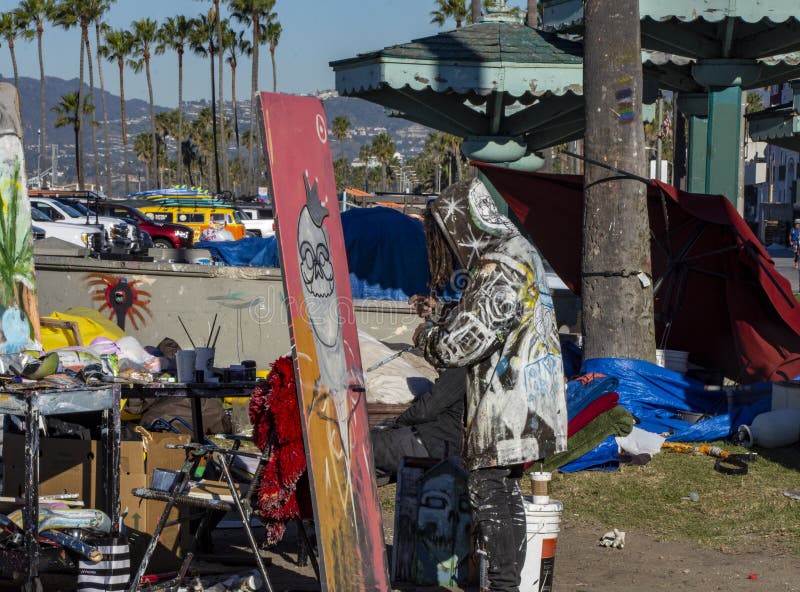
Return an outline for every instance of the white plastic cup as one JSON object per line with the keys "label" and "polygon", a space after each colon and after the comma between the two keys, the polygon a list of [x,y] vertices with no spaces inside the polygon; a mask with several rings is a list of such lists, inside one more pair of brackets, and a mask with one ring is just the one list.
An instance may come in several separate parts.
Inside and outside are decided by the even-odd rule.
{"label": "white plastic cup", "polygon": [[202,370],[204,374],[204,381],[209,382],[213,375],[215,348],[203,347],[195,348],[196,357],[195,358],[195,370]]}
{"label": "white plastic cup", "polygon": [[194,382],[196,358],[196,352],[193,350],[180,350],[176,352],[177,381],[181,383],[189,383]]}

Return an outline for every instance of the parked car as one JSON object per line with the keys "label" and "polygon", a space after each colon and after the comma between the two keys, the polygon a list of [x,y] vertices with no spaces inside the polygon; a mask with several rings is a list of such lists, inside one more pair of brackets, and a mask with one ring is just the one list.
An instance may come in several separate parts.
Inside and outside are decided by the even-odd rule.
{"label": "parked car", "polygon": [[100,212],[94,209],[94,202],[86,203],[79,198],[71,197],[57,197],[56,200],[60,203],[65,204],[75,209],[91,220],[96,219],[101,219],[116,220],[117,229],[111,231],[112,237],[112,241],[117,247],[119,252],[119,246],[127,238],[130,242],[130,252],[135,254],[146,253],[149,247],[144,245],[145,240],[141,233],[138,223],[134,220],[127,219],[123,217],[104,215]]}
{"label": "parked car", "polygon": [[239,211],[242,217],[242,221],[247,231],[258,237],[267,237],[275,235],[274,226],[274,215],[271,207],[252,204],[246,205],[238,205],[236,209]]}
{"label": "parked car", "polygon": [[157,248],[191,248],[193,242],[193,230],[185,225],[154,221],[143,214],[132,205],[112,202],[98,202],[92,205],[100,214],[130,220],[138,224],[140,229],[148,233],[152,238],[153,246]]}
{"label": "parked car", "polygon": [[[134,241],[134,229],[122,220],[105,216],[93,215],[88,216],[88,225],[86,213],[81,212],[70,205],[53,198],[31,197],[31,205],[48,216],[51,220],[70,224],[98,226],[103,229],[104,237],[103,250],[130,251]],[[112,234],[117,237],[112,243]]]}
{"label": "parked car", "polygon": [[87,225],[59,222],[54,221],[35,207],[31,207],[31,217],[36,226],[44,231],[47,236],[60,239],[64,241],[81,247],[85,247],[97,252],[101,252],[104,248],[104,236],[102,228],[94,225]]}
{"label": "parked car", "polygon": [[246,230],[242,222],[241,214],[236,210],[230,207],[211,205],[166,205],[154,203],[137,208],[147,217],[157,223],[177,223],[190,227],[194,232],[194,241],[199,241],[203,230],[209,229],[212,223],[225,223],[225,229],[232,234],[234,241],[245,237]]}

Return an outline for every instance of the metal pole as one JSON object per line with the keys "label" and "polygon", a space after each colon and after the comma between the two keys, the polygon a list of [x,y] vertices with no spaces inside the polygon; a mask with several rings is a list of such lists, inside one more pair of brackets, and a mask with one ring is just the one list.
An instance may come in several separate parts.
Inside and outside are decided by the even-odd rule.
{"label": "metal pole", "polygon": [[663,123],[663,101],[660,90],[657,101],[657,123],[656,162],[656,171],[655,178],[660,181],[664,181],[661,174],[662,164],[661,166],[662,158],[662,145],[661,130]]}

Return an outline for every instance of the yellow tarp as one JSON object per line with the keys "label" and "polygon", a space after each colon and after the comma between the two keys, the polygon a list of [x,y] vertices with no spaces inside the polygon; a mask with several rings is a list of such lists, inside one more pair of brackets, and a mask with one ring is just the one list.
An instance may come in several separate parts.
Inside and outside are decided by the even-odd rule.
{"label": "yellow tarp", "polygon": [[[77,324],[84,345],[88,346],[96,338],[102,336],[114,341],[126,335],[117,325],[93,309],[81,307],[73,307],[64,312],[57,311],[46,318],[73,322]],[[60,348],[77,345],[74,340],[72,332],[64,329],[42,326],[42,345],[45,352]]]}

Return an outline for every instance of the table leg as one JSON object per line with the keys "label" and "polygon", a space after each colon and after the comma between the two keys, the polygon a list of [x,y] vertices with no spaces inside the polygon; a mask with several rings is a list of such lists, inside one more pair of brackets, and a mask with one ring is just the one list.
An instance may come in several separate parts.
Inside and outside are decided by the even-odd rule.
{"label": "table leg", "polygon": [[199,396],[191,398],[192,412],[192,423],[194,434],[194,442],[202,444],[204,441],[204,428],[202,414],[202,405],[201,407],[202,400]]}
{"label": "table leg", "polygon": [[28,408],[25,420],[25,483],[26,487],[25,496],[25,506],[23,514],[24,524],[24,540],[27,557],[27,572],[25,576],[25,591],[36,591],[36,581],[38,574],[40,551],[38,541],[38,527],[39,509],[38,505],[39,491],[39,422],[40,416],[38,408],[34,406],[32,400],[32,396],[28,402]]}
{"label": "table leg", "polygon": [[105,508],[109,515],[112,525],[112,536],[118,536],[120,527],[120,450],[121,428],[119,398],[119,385],[114,385],[115,394],[112,408],[103,411],[102,439],[103,447],[103,484],[105,500]]}

